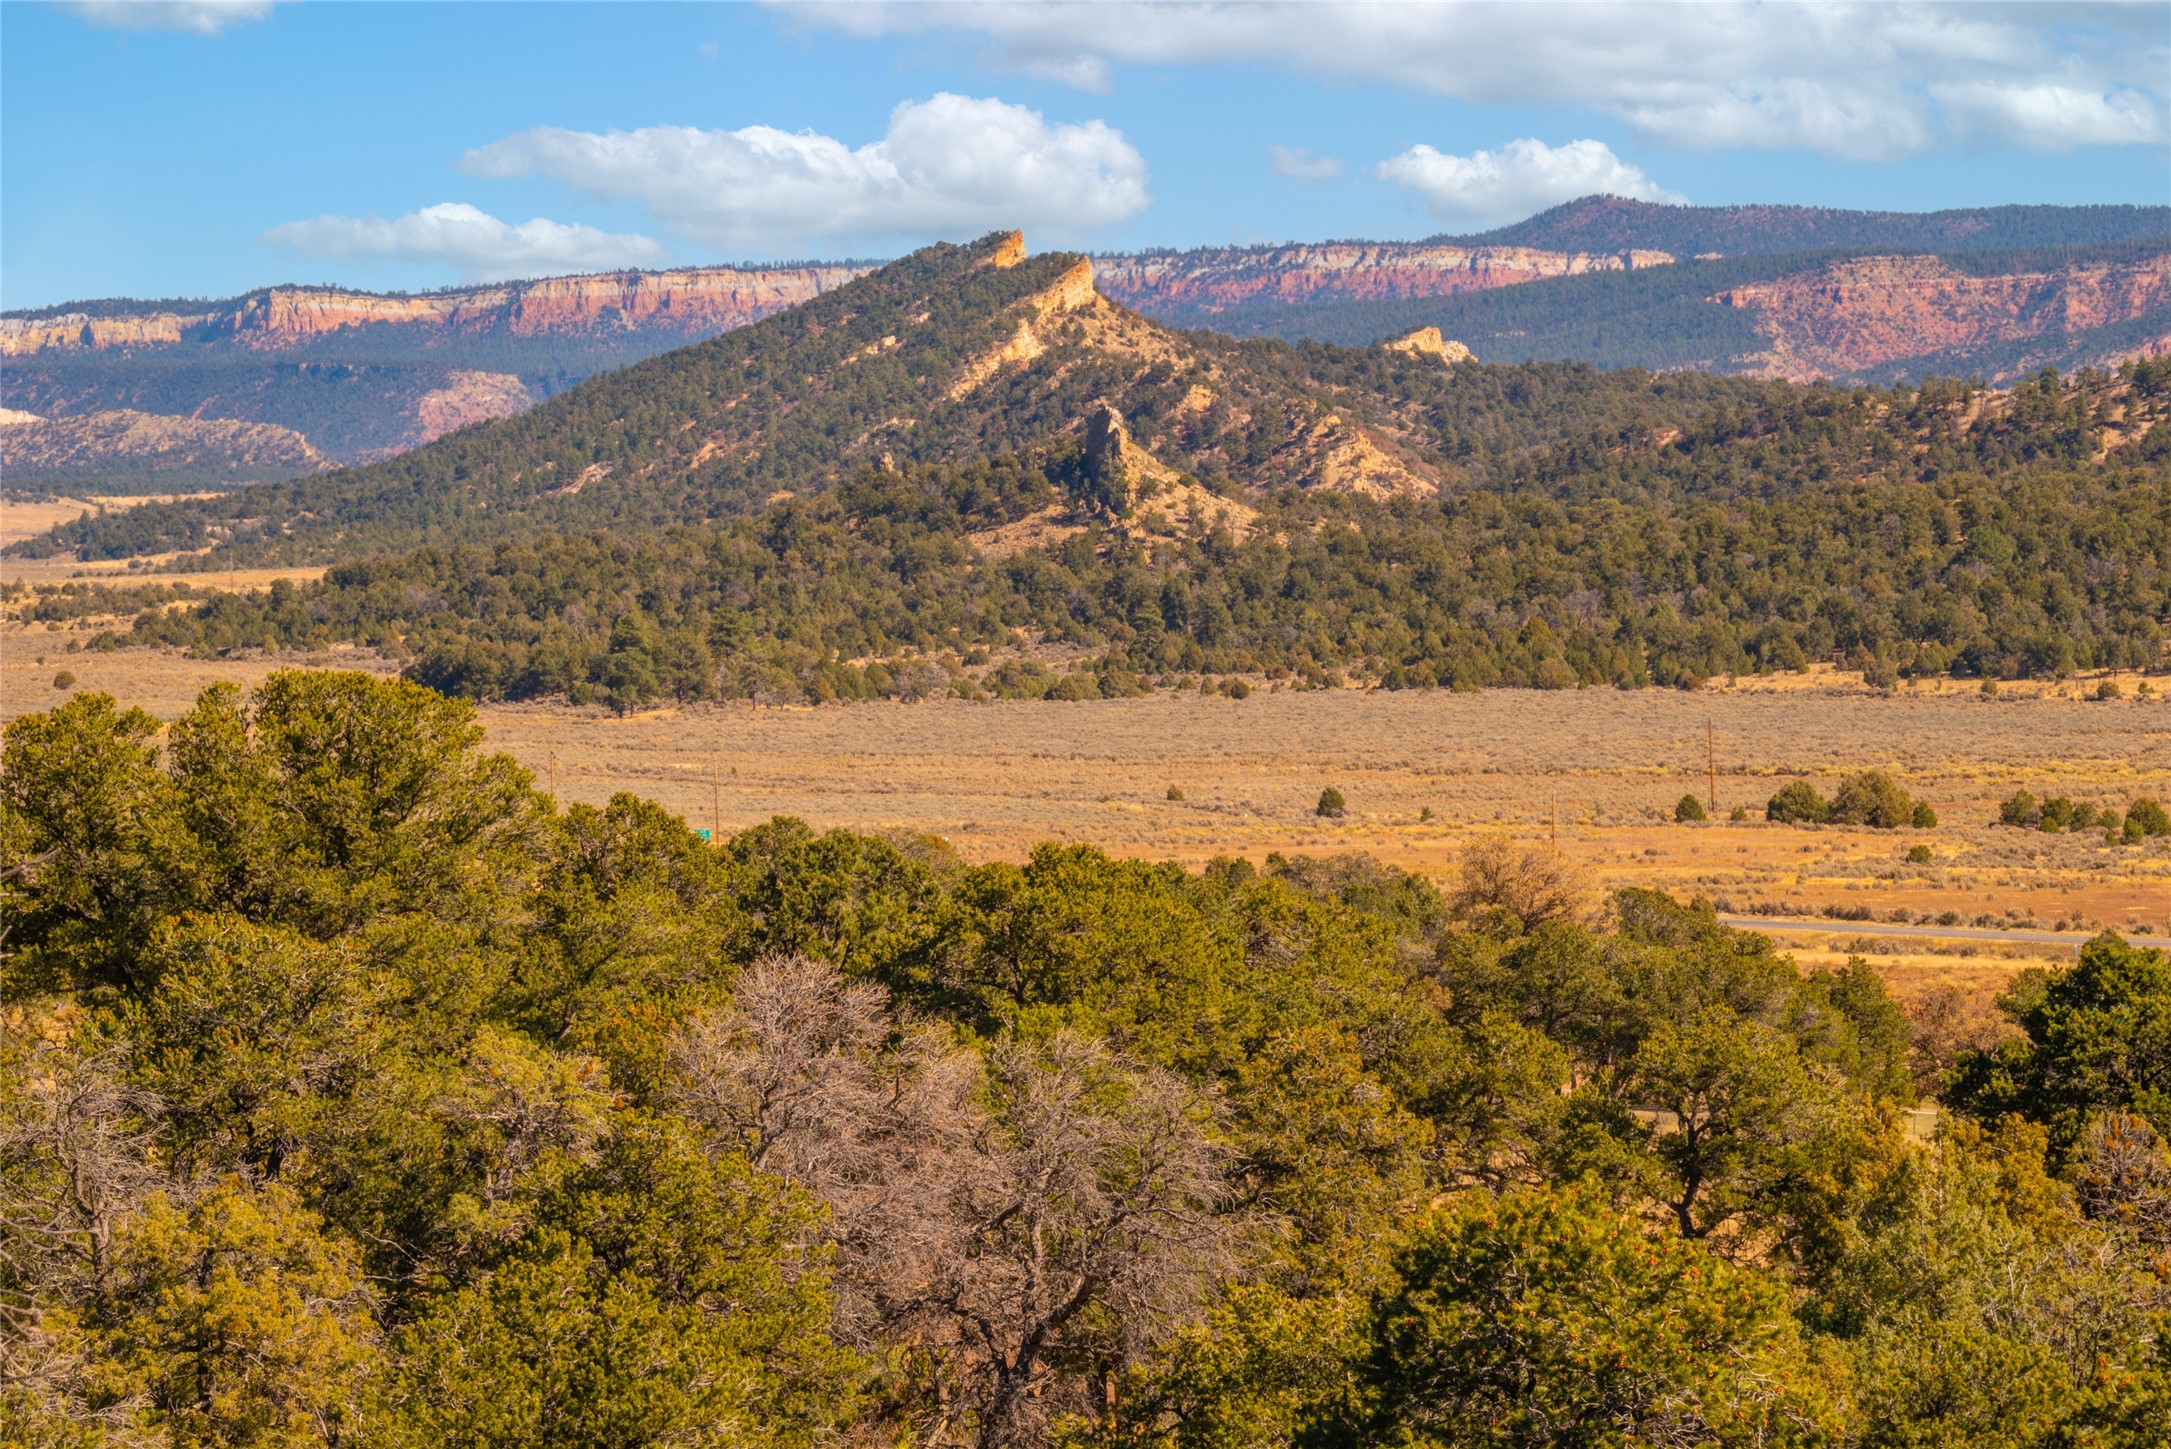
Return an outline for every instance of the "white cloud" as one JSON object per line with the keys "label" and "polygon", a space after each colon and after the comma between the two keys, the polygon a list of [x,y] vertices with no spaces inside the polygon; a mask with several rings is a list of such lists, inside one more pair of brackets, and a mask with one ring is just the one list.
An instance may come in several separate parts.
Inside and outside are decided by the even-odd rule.
{"label": "white cloud", "polygon": [[443,264],[456,268],[464,280],[483,281],[566,272],[655,265],[665,259],[665,248],[643,235],[608,233],[586,225],[561,223],[540,218],[513,226],[466,204],[444,202],[392,220],[328,216],[278,225],[264,233],[263,241],[315,258],[344,261],[386,261]]}
{"label": "white cloud", "polygon": [[1346,169],[1344,162],[1335,157],[1314,157],[1308,149],[1274,145],[1268,147],[1271,168],[1275,174],[1306,183],[1318,183],[1342,177]]}
{"label": "white cloud", "polygon": [[75,0],[65,7],[90,24],[103,28],[180,30],[210,37],[235,24],[266,18],[273,10],[273,0]]}
{"label": "white cloud", "polygon": [[[1985,135],[1998,117],[2009,132],[2016,112],[2048,111],[2050,124],[2033,124],[2029,143],[2045,149],[2163,137],[2171,56],[2159,4],[2089,5],[1720,0],[1675,4],[1591,0],[1587,3],[1142,3],[1138,0],[923,4],[851,0],[782,6],[802,22],[858,34],[957,32],[986,36],[998,61],[1041,75],[1105,90],[1112,64],[1262,63],[1348,81],[1384,81],[1480,103],[1590,105],[1622,119],[1657,141],[1684,147],[1801,147],[1855,160],[1887,159]],[[2073,96],[2029,98],[2050,74]]]}
{"label": "white cloud", "polygon": [[2130,89],[2108,94],[2055,82],[2010,84],[1982,81],[1931,88],[1958,133],[1970,139],[2006,144],[2029,150],[2061,152],[2083,145],[2164,142],[2167,132],[2163,109],[2142,92]]}
{"label": "white cloud", "polygon": [[1479,150],[1468,156],[1446,154],[1423,144],[1378,164],[1379,176],[1418,193],[1436,219],[1455,224],[1489,224],[1516,220],[1582,195],[1603,194],[1670,204],[1685,204],[1687,198],[1658,186],[1638,168],[1623,161],[1604,143],[1587,138],[1552,147],[1536,139],[1516,139],[1493,151]]}
{"label": "white cloud", "polygon": [[874,240],[968,235],[1000,226],[1044,227],[1063,233],[1121,220],[1148,205],[1145,161],[1118,131],[1099,121],[1051,125],[1036,111],[995,100],[941,93],[924,102],[905,102],[893,109],[884,139],[854,148],[829,136],[757,126],[729,131],[664,126],[600,134],[542,127],[468,152],[461,165],[472,174],[488,177],[546,175],[598,198],[639,198],[671,234],[714,247],[776,251],[817,237]]}

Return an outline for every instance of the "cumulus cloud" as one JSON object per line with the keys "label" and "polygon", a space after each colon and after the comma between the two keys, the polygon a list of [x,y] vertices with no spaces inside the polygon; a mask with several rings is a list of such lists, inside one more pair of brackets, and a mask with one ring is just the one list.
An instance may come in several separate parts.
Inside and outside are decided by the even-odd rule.
{"label": "cumulus cloud", "polygon": [[882,139],[854,148],[832,137],[755,125],[732,131],[667,126],[597,133],[542,127],[467,152],[463,169],[483,177],[548,176],[596,197],[640,200],[672,235],[714,247],[773,251],[819,237],[869,240],[967,235],[1002,226],[1028,226],[1070,232],[1124,219],[1148,205],[1146,163],[1120,132],[1099,121],[1051,125],[1036,111],[994,100],[940,93],[928,100],[897,105]]}
{"label": "cumulus cloud", "polygon": [[1428,145],[1418,145],[1378,165],[1379,176],[1418,193],[1436,219],[1455,224],[1489,224],[1515,220],[1583,195],[1602,194],[1681,205],[1687,198],[1658,186],[1638,168],[1620,159],[1606,144],[1592,139],[1575,140],[1555,148],[1533,138],[1513,140],[1496,150],[1479,150],[1466,157],[1443,153]]}
{"label": "cumulus cloud", "polygon": [[1275,145],[1268,147],[1271,168],[1275,174],[1305,183],[1318,183],[1342,177],[1346,169],[1344,162],[1335,157],[1314,157],[1308,149]]}
{"label": "cumulus cloud", "polygon": [[451,265],[469,282],[566,272],[655,265],[665,258],[665,248],[643,235],[609,233],[586,225],[561,223],[539,218],[513,226],[465,203],[443,203],[391,220],[328,215],[279,225],[264,233],[263,241],[318,259],[344,261],[387,261]]}
{"label": "cumulus cloud", "polygon": [[89,23],[102,28],[175,30],[210,36],[239,23],[265,18],[273,10],[273,0],[75,0],[65,7]]}
{"label": "cumulus cloud", "polygon": [[[1104,90],[1112,63],[1165,65],[1251,62],[1354,81],[1387,81],[1479,103],[1592,105],[1628,122],[1653,139],[1684,147],[1801,147],[1851,159],[1888,159],[2026,124],[2028,144],[2051,150],[2164,136],[2170,53],[2158,5],[1907,4],[1888,0],[1763,4],[1750,0],[1674,5],[1615,0],[1552,4],[1422,3],[1253,4],[1042,1],[1035,3],[853,2],[786,6],[801,22],[863,35],[940,31],[984,35],[998,61],[1045,76]],[[2049,74],[2072,96],[2030,95]]]}

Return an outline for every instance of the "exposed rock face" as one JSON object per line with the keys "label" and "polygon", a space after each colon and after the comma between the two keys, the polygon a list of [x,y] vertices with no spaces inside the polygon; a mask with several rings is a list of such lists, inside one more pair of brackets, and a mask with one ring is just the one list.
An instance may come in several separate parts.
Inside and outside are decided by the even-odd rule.
{"label": "exposed rock face", "polygon": [[1430,473],[1388,451],[1367,433],[1331,413],[1322,418],[1291,444],[1289,448],[1312,459],[1302,478],[1306,486],[1353,493],[1376,498],[1431,496],[1438,488]]}
{"label": "exposed rock face", "polygon": [[1096,274],[1091,261],[1082,258],[1062,273],[1055,283],[1030,299],[1029,303],[1042,319],[1090,308],[1103,299],[1096,285]]}
{"label": "exposed rock face", "polygon": [[1470,349],[1459,341],[1444,339],[1437,327],[1427,326],[1381,344],[1386,349],[1405,353],[1414,356],[1429,356],[1438,358],[1444,365],[1450,366],[1475,359]]}
{"label": "exposed rock face", "polygon": [[12,410],[0,422],[0,462],[12,483],[114,476],[145,478],[163,476],[206,482],[271,480],[321,470],[331,465],[298,432],[268,424],[165,416],[125,410],[62,418],[47,418]]}
{"label": "exposed rock face", "polygon": [[969,363],[945,395],[951,400],[959,399],[975,391],[1003,369],[1015,363],[1029,362],[1046,352],[1046,348],[1028,322],[1020,320],[1010,341]]}
{"label": "exposed rock face", "polygon": [[1201,533],[1217,525],[1228,529],[1235,538],[1245,537],[1256,520],[1256,509],[1216,494],[1161,461],[1134,442],[1119,410],[1103,399],[1092,406],[1082,423],[1083,462],[1087,476],[1093,480],[1098,495],[1093,501],[1114,518],[1121,530],[1137,538],[1168,539]]}
{"label": "exposed rock face", "polygon": [[1872,257],[1835,261],[1817,269],[1719,293],[1711,301],[1756,311],[1770,341],[1755,372],[1769,377],[1808,380],[1844,374],[1902,359],[1988,343],[2067,334],[2130,320],[2171,303],[2171,252],[2130,262],[2105,262],[1984,276],[1971,274],[1934,257]]}
{"label": "exposed rock face", "polygon": [[160,311],[102,317],[74,313],[42,318],[0,317],[0,356],[26,356],[42,352],[167,346],[187,342],[224,342],[253,350],[278,350],[351,328],[388,325],[454,333],[500,331],[523,337],[635,329],[660,329],[692,340],[751,322],[821,293],[870,269],[862,265],[772,268],[719,267],[574,276],[409,296],[390,296],[328,288],[276,287],[185,313]]}
{"label": "exposed rock face", "polygon": [[411,440],[402,447],[415,446],[474,423],[513,415],[533,405],[536,399],[516,375],[498,373],[460,372],[452,375],[446,387],[426,394],[418,405],[416,426]]}
{"label": "exposed rock face", "polygon": [[1211,313],[1246,304],[1423,297],[1483,290],[1552,277],[1662,265],[1676,261],[1670,253],[1632,250],[1617,252],[1557,252],[1524,247],[1468,247],[1427,243],[1338,243],[1306,246],[1210,249],[1101,258],[1101,288],[1116,300],[1151,313],[1187,311]]}

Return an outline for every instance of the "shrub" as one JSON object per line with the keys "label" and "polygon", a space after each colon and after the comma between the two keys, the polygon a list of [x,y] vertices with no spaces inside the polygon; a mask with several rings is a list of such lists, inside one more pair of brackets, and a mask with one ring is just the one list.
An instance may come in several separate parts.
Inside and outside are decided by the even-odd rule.
{"label": "shrub", "polygon": [[2096,688],[2094,697],[2098,700],[2105,701],[2116,700],[2122,697],[2123,692],[2117,681],[2110,679],[2104,679]]}
{"label": "shrub", "polygon": [[71,689],[77,684],[77,678],[71,670],[62,669],[56,673],[53,679],[53,687],[64,692]]}
{"label": "shrub", "polygon": [[1184,791],[1179,786],[1169,785],[1166,792],[1166,800],[1173,802],[1179,802],[1185,799]]}
{"label": "shrub", "polygon": [[1935,811],[1927,802],[1918,800],[1915,804],[1911,821],[1913,827],[1919,829],[1935,829],[1939,822]]}
{"label": "shrub", "polygon": [[2038,828],[2045,833],[2061,833],[2073,825],[2076,813],[2074,803],[2066,797],[2049,797],[2042,801],[2038,818]]}
{"label": "shrub", "polygon": [[1323,789],[1314,811],[1320,817],[1339,818],[1346,813],[1346,800],[1338,789],[1330,786]]}
{"label": "shrub", "polygon": [[1746,822],[1749,818],[1747,807],[1737,804],[1730,812],[1728,817],[1731,822],[1738,823]]}
{"label": "shrub", "polygon": [[1913,864],[1925,864],[1931,862],[1934,857],[1931,848],[1926,844],[1919,843],[1910,847],[1906,855],[1907,862]]}
{"label": "shrub", "polygon": [[2128,832],[2137,822],[2143,835],[2153,837],[2171,836],[2171,816],[2160,803],[2151,798],[2141,797],[2131,802],[2125,816]]}
{"label": "shrub", "polygon": [[1768,801],[1766,813],[1767,820],[1778,823],[1828,823],[1832,817],[1832,806],[1807,781],[1796,781],[1783,788]]}
{"label": "shrub", "polygon": [[1865,771],[1849,777],[1842,782],[1831,803],[1830,818],[1834,823],[1859,824],[1881,829],[1895,829],[1910,824],[1914,818],[1915,802],[1889,775],[1881,771]]}
{"label": "shrub", "polygon": [[1997,681],[1993,679],[1984,679],[1980,687],[1980,695],[1985,698],[1996,698],[1999,693],[1999,686]]}
{"label": "shrub", "polygon": [[2038,801],[2030,792],[2023,788],[2003,802],[2000,809],[2000,824],[2023,828],[2032,828],[2041,822],[2041,808]]}
{"label": "shrub", "polygon": [[1225,687],[1225,692],[1228,697],[1235,700],[1242,700],[1247,698],[1252,691],[1250,685],[1241,678],[1228,683]]}
{"label": "shrub", "polygon": [[1674,808],[1673,817],[1676,823],[1704,822],[1707,817],[1704,807],[1694,794],[1683,795]]}

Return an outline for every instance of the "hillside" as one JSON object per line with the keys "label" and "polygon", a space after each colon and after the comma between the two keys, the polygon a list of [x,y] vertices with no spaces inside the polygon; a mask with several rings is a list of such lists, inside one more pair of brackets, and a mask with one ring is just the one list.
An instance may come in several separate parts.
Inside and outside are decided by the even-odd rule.
{"label": "hillside", "polygon": [[[1992,679],[2171,664],[2171,366],[2156,364],[1985,393],[1955,384],[1883,391],[1598,371],[1582,365],[1446,366],[1430,356],[1422,406],[1461,458],[1445,489],[1408,494],[1317,484],[1202,494],[1143,449],[1104,406],[1076,433],[974,461],[862,465],[834,488],[775,499],[747,518],[642,531],[590,523],[502,536],[475,529],[411,552],[335,565],[320,584],[169,609],[169,593],[89,590],[32,602],[26,619],[114,619],[101,645],[172,644],[207,651],[362,643],[407,659],[410,678],[472,697],[607,699],[621,707],[723,694],[787,701],[938,693],[1086,699],[1181,684],[1479,688],[1676,685],[1837,660],[1879,682],[1936,674]],[[1262,343],[1237,350],[1256,377],[1347,393],[1404,365],[1405,353]]]}
{"label": "hillside", "polygon": [[0,467],[12,492],[27,494],[63,490],[124,494],[176,489],[222,487],[319,471],[331,465],[298,434],[272,425],[156,416],[129,410],[50,419],[19,411],[0,410]]}
{"label": "hillside", "polygon": [[1086,258],[1063,254],[1029,258],[1014,232],[964,247],[937,245],[745,329],[593,379],[521,416],[467,430],[387,462],[216,499],[143,509],[68,532],[68,544],[104,556],[224,540],[249,555],[332,560],[432,541],[473,541],[542,528],[641,527],[707,521],[744,513],[779,494],[823,488],[859,464],[945,463],[1084,436],[1089,412],[1104,402],[1124,417],[1150,462],[1136,471],[1159,480],[1177,513],[1285,485],[1396,494],[1432,492],[1452,466],[1413,400],[1449,370],[1436,358],[1395,354],[1375,380],[1329,388],[1302,374],[1260,366],[1261,351],[1167,330],[1101,297]]}

